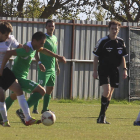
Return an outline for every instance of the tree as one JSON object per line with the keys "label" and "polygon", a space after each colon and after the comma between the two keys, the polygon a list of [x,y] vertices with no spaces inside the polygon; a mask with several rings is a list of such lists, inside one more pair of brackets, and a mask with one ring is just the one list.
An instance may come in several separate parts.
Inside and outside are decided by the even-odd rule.
{"label": "tree", "polygon": [[100,6],[106,10],[107,10],[107,19],[110,19],[115,18],[117,20],[124,22],[138,22],[140,18],[140,1],[138,0],[118,0],[120,1],[116,0],[97,0],[95,1],[98,6]]}
{"label": "tree", "polygon": [[60,19],[69,20],[80,20],[80,17],[79,19],[78,14],[80,14],[78,11],[74,13],[68,13],[61,9],[60,10],[59,12],[56,16],[56,18]]}
{"label": "tree", "polygon": [[[42,4],[41,0],[2,0],[4,1],[0,2],[0,16],[12,17],[16,16],[17,17],[33,17],[44,18],[48,18],[53,15],[57,15],[62,14],[61,12],[65,13],[65,15],[69,15],[71,12],[73,16],[78,14],[77,13],[77,12],[81,13],[80,12],[86,13],[91,12],[84,7],[89,6],[94,7],[94,3],[93,0],[44,0]],[[9,6],[9,9],[7,9],[7,6]]]}
{"label": "tree", "polygon": [[101,6],[97,6],[96,8],[97,9],[92,12],[90,12],[92,13],[88,15],[87,19],[90,20],[90,19],[94,19],[98,21],[102,21],[106,20],[107,15],[107,11],[104,10]]}

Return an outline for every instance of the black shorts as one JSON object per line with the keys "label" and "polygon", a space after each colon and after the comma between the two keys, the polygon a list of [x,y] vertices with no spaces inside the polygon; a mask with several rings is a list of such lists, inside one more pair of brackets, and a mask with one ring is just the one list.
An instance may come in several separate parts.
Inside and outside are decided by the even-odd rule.
{"label": "black shorts", "polygon": [[98,68],[99,80],[100,86],[105,84],[109,84],[112,86],[110,87],[118,88],[119,84],[119,71],[117,67],[105,66],[101,66],[101,64]]}
{"label": "black shorts", "polygon": [[0,87],[1,87],[6,91],[14,82],[16,78],[12,71],[8,68],[7,67],[3,70],[3,74],[4,75],[0,76]]}

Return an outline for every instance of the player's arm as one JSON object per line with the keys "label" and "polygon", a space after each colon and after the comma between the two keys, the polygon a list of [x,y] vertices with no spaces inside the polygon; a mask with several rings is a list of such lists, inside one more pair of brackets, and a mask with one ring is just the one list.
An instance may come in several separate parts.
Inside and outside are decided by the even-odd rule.
{"label": "player's arm", "polygon": [[60,73],[60,69],[59,64],[57,59],[55,57],[55,63],[57,71],[57,75],[61,74]]}
{"label": "player's arm", "polygon": [[123,55],[122,59],[123,71],[123,78],[126,79],[127,77],[127,71],[125,58]]}
{"label": "player's arm", "polygon": [[58,55],[47,49],[42,47],[43,48],[41,48],[37,51],[40,52],[48,56],[54,57],[58,59],[58,60],[63,62],[66,63],[66,60],[64,56],[62,56]]}
{"label": "player's arm", "polygon": [[94,55],[93,69],[93,76],[96,80],[98,76],[97,70],[98,64],[98,59],[101,54],[102,48],[101,50],[102,46],[102,39],[100,39],[97,43],[94,49],[93,53],[95,56]]}
{"label": "player's arm", "polygon": [[98,76],[97,72],[98,62],[98,57],[96,56],[94,56],[93,69],[93,76],[96,80]]}
{"label": "player's arm", "polygon": [[30,47],[25,44],[24,45],[20,44],[19,44],[17,48],[23,48],[27,51],[25,52],[29,52],[30,51]]}
{"label": "player's arm", "polygon": [[38,64],[41,71],[45,72],[46,70],[45,66],[44,66],[40,60],[39,56],[37,51],[36,50],[35,58]]}

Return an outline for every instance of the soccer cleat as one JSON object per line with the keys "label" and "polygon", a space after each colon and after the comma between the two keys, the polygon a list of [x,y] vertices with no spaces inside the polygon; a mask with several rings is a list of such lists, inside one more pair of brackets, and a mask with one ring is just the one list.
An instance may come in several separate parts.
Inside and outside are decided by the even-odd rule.
{"label": "soccer cleat", "polygon": [[25,121],[26,126],[37,124],[40,124],[41,122],[41,120],[35,120],[34,118],[30,118],[32,119],[28,121]]}
{"label": "soccer cleat", "polygon": [[16,114],[20,119],[23,124],[26,125],[25,121],[25,117],[23,113],[19,108],[16,112]]}
{"label": "soccer cleat", "polygon": [[10,124],[8,120],[7,122],[5,122],[3,123],[3,127],[10,127]]}
{"label": "soccer cleat", "polygon": [[32,113],[35,114],[39,114],[38,110],[33,110]]}
{"label": "soccer cleat", "polygon": [[98,117],[97,122],[98,123],[106,124],[110,124],[110,123],[106,121],[106,119],[105,115],[102,115]]}
{"label": "soccer cleat", "polygon": [[134,121],[133,125],[136,126],[140,126],[140,121]]}

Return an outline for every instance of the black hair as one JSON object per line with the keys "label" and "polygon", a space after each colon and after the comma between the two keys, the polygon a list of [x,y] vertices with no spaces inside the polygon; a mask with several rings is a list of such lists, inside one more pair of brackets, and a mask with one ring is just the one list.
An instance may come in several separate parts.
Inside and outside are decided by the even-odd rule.
{"label": "black hair", "polygon": [[48,23],[56,23],[52,20],[50,19],[46,21],[46,27]]}
{"label": "black hair", "polygon": [[5,22],[4,21],[0,22],[0,32],[3,34],[7,33],[11,33],[13,30],[12,26],[9,22]]}
{"label": "black hair", "polygon": [[34,38],[36,40],[38,40],[36,41],[41,40],[46,38],[46,36],[43,32],[39,31],[35,33],[32,35],[32,42]]}

